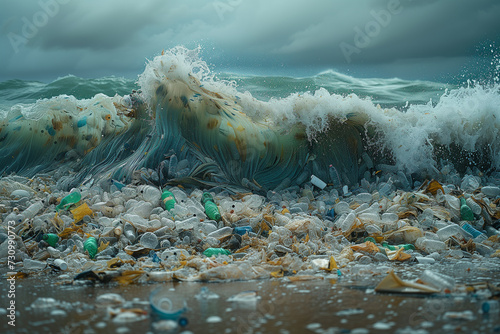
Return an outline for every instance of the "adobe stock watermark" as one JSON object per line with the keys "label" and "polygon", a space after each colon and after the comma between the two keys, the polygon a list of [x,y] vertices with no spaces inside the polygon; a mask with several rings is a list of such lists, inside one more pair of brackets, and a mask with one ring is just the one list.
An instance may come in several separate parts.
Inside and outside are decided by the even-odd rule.
{"label": "adobe stock watermark", "polygon": [[60,6],[68,3],[72,0],[39,0],[38,3],[41,9],[32,15],[31,19],[25,16],[21,18],[23,24],[19,33],[9,32],[7,36],[12,47],[15,53],[19,53],[19,47],[25,45],[38,34],[40,29],[47,25],[50,19],[56,16],[60,10]]}
{"label": "adobe stock watermark", "polygon": [[353,40],[353,45],[343,41],[339,45],[341,50],[347,63],[351,63],[353,54],[357,54],[361,53],[362,49],[367,48],[371,43],[371,41],[379,35],[383,29],[387,27],[391,23],[393,16],[402,13],[403,8],[399,0],[390,0],[387,4],[387,9],[375,10],[371,10],[370,14],[374,19],[366,23],[364,27],[355,26],[353,29],[355,33]]}
{"label": "adobe stock watermark", "polygon": [[223,21],[225,13],[234,11],[235,8],[240,5],[243,1],[244,0],[226,0],[224,1],[217,1],[213,2],[214,9],[215,9],[221,21]]}

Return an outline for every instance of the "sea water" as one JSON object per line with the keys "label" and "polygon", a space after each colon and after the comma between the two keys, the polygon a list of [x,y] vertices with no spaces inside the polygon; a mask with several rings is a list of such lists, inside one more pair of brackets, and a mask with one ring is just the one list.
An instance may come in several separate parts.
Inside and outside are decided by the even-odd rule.
{"label": "sea water", "polygon": [[[153,117],[149,115],[119,124],[124,130],[117,129],[119,110],[130,107],[130,92],[138,90],[138,96],[152,109],[161,80],[182,81],[209,91],[215,96],[234,99],[234,106],[254,124],[265,124],[266,128],[277,132],[300,125],[304,127],[307,140],[315,145],[321,145],[322,133],[335,132],[330,128],[332,119],[342,124],[348,122],[362,127],[368,139],[363,144],[363,149],[370,157],[382,156],[384,161],[393,167],[407,175],[412,173],[449,175],[450,166],[463,173],[469,168],[491,173],[500,167],[500,88],[497,75],[487,74],[495,79],[490,82],[476,82],[466,81],[462,84],[450,84],[416,80],[373,78],[356,78],[330,70],[306,77],[249,75],[217,72],[199,57],[199,51],[177,47],[150,61],[138,80],[112,77],[90,79],[68,76],[46,83],[35,81],[10,80],[0,83],[0,124],[4,131],[0,132],[0,159],[2,172],[14,172],[46,170],[48,166],[37,160],[37,168],[30,167],[30,158],[10,163],[13,151],[20,155],[41,143],[28,129],[13,126],[22,120],[42,120],[49,112],[55,118],[66,112],[76,117],[82,109],[95,116],[99,112],[91,109],[96,105],[105,110],[102,115],[104,120],[91,121],[90,116],[78,121],[77,125],[93,126],[86,136],[75,136],[71,145],[81,149],[75,153],[66,149],[54,150],[62,143],[50,142],[49,134],[44,147],[36,149],[50,150],[49,158],[70,164],[97,147],[108,146],[91,161],[107,160],[99,172],[120,165],[133,165],[144,158],[137,153],[127,153],[138,151],[151,136],[145,129],[152,127]],[[184,175],[188,175],[197,165],[194,158],[178,151],[184,142],[165,144],[165,152],[156,152],[149,166],[160,163],[159,155],[170,155],[170,162],[183,160]],[[325,179],[329,173],[318,162],[322,158],[305,154],[297,161]],[[251,175],[257,167],[253,166],[238,173],[237,178],[244,179],[243,185],[252,188]],[[240,147],[229,149],[231,155],[244,161]],[[115,140],[126,130],[135,141]],[[11,140],[13,136],[24,142],[22,148],[15,147]],[[180,138],[176,129],[167,129],[166,133],[175,138]],[[152,140],[164,143],[165,132]],[[108,117],[117,122],[112,127],[106,124]],[[115,105],[117,114],[106,114]],[[228,159],[224,156],[217,164],[224,165]],[[134,163],[122,163],[127,155]],[[308,180],[297,173],[292,178]],[[146,155],[151,152],[144,148],[139,154]],[[191,100],[182,102],[186,106],[197,101]],[[47,130],[54,137],[54,125]],[[139,129],[133,130],[136,123],[141,124]],[[257,159],[251,154],[248,159]]]}

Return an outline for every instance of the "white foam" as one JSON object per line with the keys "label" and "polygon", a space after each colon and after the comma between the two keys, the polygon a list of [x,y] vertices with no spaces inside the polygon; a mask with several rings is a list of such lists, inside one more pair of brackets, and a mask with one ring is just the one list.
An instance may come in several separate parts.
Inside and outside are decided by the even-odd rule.
{"label": "white foam", "polygon": [[148,63],[144,72],[139,78],[138,82],[147,100],[152,97],[159,82],[165,78],[182,81],[190,85],[200,85],[240,104],[243,111],[255,122],[265,122],[274,127],[283,129],[298,123],[304,124],[309,140],[314,140],[318,133],[327,131],[332,119],[343,122],[349,119],[358,123],[371,126],[376,133],[382,134],[382,139],[378,142],[371,142],[372,149],[384,148],[390,151],[398,167],[407,172],[413,172],[434,167],[438,164],[433,157],[436,144],[446,146],[454,144],[470,152],[487,146],[494,167],[500,168],[500,84],[488,87],[477,84],[447,91],[442,95],[437,103],[413,104],[404,112],[395,108],[384,109],[374,103],[368,98],[361,98],[354,94],[346,95],[332,94],[322,87],[314,92],[294,93],[285,98],[272,98],[268,101],[259,101],[248,92],[238,92],[234,82],[217,80],[211,72],[207,63],[199,58],[200,49],[190,50],[183,47],[176,47],[156,57]]}

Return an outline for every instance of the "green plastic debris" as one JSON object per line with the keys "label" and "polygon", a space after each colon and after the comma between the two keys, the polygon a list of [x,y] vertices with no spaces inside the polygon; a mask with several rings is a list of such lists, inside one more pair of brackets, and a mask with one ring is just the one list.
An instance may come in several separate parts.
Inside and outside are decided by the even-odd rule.
{"label": "green plastic debris", "polygon": [[208,192],[204,192],[202,195],[201,201],[203,205],[204,204],[208,201],[214,202],[213,196]]}
{"label": "green plastic debris", "polygon": [[393,251],[396,250],[403,248],[403,249],[408,250],[415,250],[415,246],[411,244],[390,245],[387,242],[382,242],[382,247],[386,248]]}
{"label": "green plastic debris", "polygon": [[211,219],[217,221],[221,220],[221,217],[220,212],[216,204],[215,203],[213,198],[211,194],[207,192],[204,192],[201,200],[202,204],[204,204],[206,215]]}
{"label": "green plastic debris", "polygon": [[461,219],[467,221],[473,221],[474,219],[474,215],[471,209],[466,203],[466,201],[464,197],[461,197],[460,200],[461,204],[460,209]]}
{"label": "green plastic debris", "polygon": [[217,221],[221,220],[221,216],[219,210],[217,206],[214,202],[208,201],[205,204],[205,210],[208,217],[213,220]]}
{"label": "green plastic debris", "polygon": [[98,248],[97,244],[97,240],[93,237],[89,237],[84,243],[84,250],[88,252],[90,258],[92,259],[96,256]]}
{"label": "green plastic debris", "polygon": [[81,200],[81,196],[80,192],[77,190],[72,192],[61,200],[61,201],[56,207],[56,211],[58,211],[62,209],[66,210],[72,205],[79,202]]}
{"label": "green plastic debris", "polygon": [[164,190],[161,196],[161,199],[166,210],[170,211],[174,208],[176,201],[173,193],[167,190]]}
{"label": "green plastic debris", "polygon": [[56,247],[57,243],[59,240],[59,239],[58,235],[50,233],[48,234],[44,234],[42,237],[43,240],[47,242],[50,246],[55,247]]}
{"label": "green plastic debris", "polygon": [[208,257],[220,255],[229,255],[232,253],[228,250],[223,248],[207,248],[203,253],[204,255]]}

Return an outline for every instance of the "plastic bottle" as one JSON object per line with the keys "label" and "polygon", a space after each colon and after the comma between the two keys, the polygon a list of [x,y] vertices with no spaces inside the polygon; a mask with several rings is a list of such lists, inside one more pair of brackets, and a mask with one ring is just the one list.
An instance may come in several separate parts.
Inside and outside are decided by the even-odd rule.
{"label": "plastic bottle", "polygon": [[204,255],[208,257],[220,255],[229,255],[232,253],[228,250],[223,248],[207,248],[203,253]]}
{"label": "plastic bottle", "polygon": [[161,196],[161,199],[163,203],[164,208],[169,211],[170,211],[174,208],[176,201],[173,193],[167,190],[164,190]]}
{"label": "plastic bottle", "polygon": [[39,211],[43,208],[43,205],[41,201],[38,201],[29,206],[27,209],[23,211],[22,215],[24,218],[25,219],[31,219],[37,215]]}
{"label": "plastic bottle", "polygon": [[79,202],[81,200],[81,196],[80,191],[76,190],[74,191],[73,191],[68,195],[62,199],[60,203],[56,206],[56,211],[58,211],[62,209],[66,210],[72,205]]}
{"label": "plastic bottle", "polygon": [[469,224],[464,221],[460,223],[461,228],[467,232],[471,234],[474,239],[475,242],[482,242],[488,239],[488,237],[483,233],[477,230]]}
{"label": "plastic bottle", "polygon": [[54,265],[56,266],[63,271],[67,270],[68,266],[66,262],[64,260],[60,259],[56,259],[55,261],[54,259]]}
{"label": "plastic bottle", "polygon": [[97,253],[98,248],[97,244],[97,240],[93,237],[89,237],[84,243],[84,251],[87,251],[89,255],[90,258],[93,259]]}
{"label": "plastic bottle", "polygon": [[206,215],[212,220],[219,221],[221,220],[221,216],[219,210],[217,206],[214,202],[208,201],[204,204]]}
{"label": "plastic bottle", "polygon": [[491,236],[495,235],[500,236],[500,231],[499,231],[493,227],[491,226],[486,226],[485,228],[487,236]]}
{"label": "plastic bottle", "polygon": [[460,209],[461,219],[467,221],[473,221],[474,219],[474,215],[470,207],[468,205],[467,207],[466,201],[464,197],[461,197],[460,200]]}
{"label": "plastic bottle", "polygon": [[311,175],[311,183],[317,187],[321,189],[323,189],[325,188],[327,184],[316,176],[315,175]]}
{"label": "plastic bottle", "polygon": [[30,270],[41,270],[45,268],[46,267],[46,263],[42,261],[28,259],[24,259],[23,261],[23,265],[25,269]]}
{"label": "plastic bottle", "polygon": [[135,229],[133,225],[127,222],[123,225],[123,235],[132,242],[135,242],[136,238],[137,240],[137,235]]}
{"label": "plastic bottle", "polygon": [[448,290],[453,290],[455,287],[455,279],[452,277],[429,270],[425,270],[421,276],[420,277],[421,280],[427,284],[431,285],[441,290],[450,289]]}
{"label": "plastic bottle", "polygon": [[140,240],[140,244],[146,248],[155,249],[158,244],[158,240],[157,236],[154,233],[150,232],[146,232],[141,236]]}
{"label": "plastic bottle", "polygon": [[441,241],[444,241],[453,236],[457,235],[461,235],[460,226],[459,226],[455,224],[450,224],[450,225],[443,227],[436,231],[436,233]]}
{"label": "plastic bottle", "polygon": [[500,309],[500,302],[497,300],[489,300],[482,303],[481,310],[486,314],[490,314],[499,313]]}
{"label": "plastic bottle", "polygon": [[246,235],[244,234],[248,233],[252,232],[252,227],[250,226],[243,226],[239,227],[235,227],[233,232],[240,235]]}
{"label": "plastic bottle", "polygon": [[204,192],[201,199],[202,204],[204,205],[205,211],[208,217],[212,220],[218,221],[221,220],[221,216],[218,208],[214,201],[214,200],[211,194],[207,192]]}
{"label": "plastic bottle", "polygon": [[219,229],[208,234],[207,237],[212,237],[218,239],[223,238],[232,234],[233,230],[233,228],[229,227],[224,227],[220,229]]}
{"label": "plastic bottle", "polygon": [[55,234],[50,233],[48,234],[44,234],[42,237],[43,240],[47,242],[50,246],[55,247],[56,247],[57,242],[59,241],[59,237]]}
{"label": "plastic bottle", "polygon": [[355,215],[355,214],[351,212],[351,213],[348,214],[343,221],[338,223],[343,233],[344,233],[350,230],[354,224],[356,216]]}
{"label": "plastic bottle", "polygon": [[335,210],[334,208],[330,208],[327,212],[326,216],[332,219],[332,221],[335,217]]}

